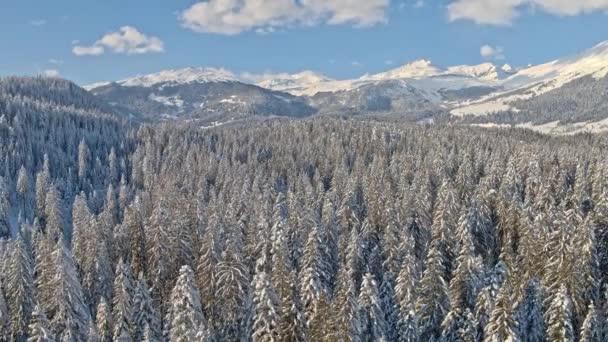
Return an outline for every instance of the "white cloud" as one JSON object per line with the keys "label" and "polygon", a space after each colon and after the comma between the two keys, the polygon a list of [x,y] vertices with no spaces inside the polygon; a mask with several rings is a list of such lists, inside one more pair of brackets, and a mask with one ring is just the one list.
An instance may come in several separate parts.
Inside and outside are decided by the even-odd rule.
{"label": "white cloud", "polygon": [[447,6],[449,21],[462,20],[470,20],[478,24],[483,24],[504,26],[511,25],[514,19],[516,19],[524,8],[529,8],[538,9],[551,14],[561,16],[572,16],[600,11],[604,11],[608,10],[608,0],[454,0]]}
{"label": "white cloud", "polygon": [[395,63],[391,60],[385,60],[384,63],[386,65],[392,65]]}
{"label": "white cloud", "polygon": [[60,73],[58,70],[54,69],[48,69],[43,72],[44,76],[49,77],[53,77],[51,78],[58,77],[59,77]]}
{"label": "white cloud", "polygon": [[486,44],[487,45],[483,45],[480,49],[480,53],[483,58],[488,59],[502,60],[505,59],[504,52],[504,48],[499,46],[494,47]]}
{"label": "white cloud", "polygon": [[48,62],[49,64],[60,65],[64,64],[64,61],[50,58]]}
{"label": "white cloud", "polygon": [[[91,46],[82,46],[78,45],[74,46],[72,50],[75,55],[80,56],[95,56],[103,54],[108,50],[112,52],[120,54],[133,55],[152,53],[159,53],[164,52],[164,44],[160,38],[152,36],[148,36],[138,31],[135,27],[123,26],[116,32],[109,33],[105,35]],[[73,44],[79,44],[77,42]]]}
{"label": "white cloud", "polygon": [[42,26],[46,24],[48,22],[44,19],[33,19],[35,20],[31,20],[30,23],[33,26]]}
{"label": "white cloud", "polygon": [[352,63],[351,61],[351,65],[354,67],[361,67],[363,66],[362,63],[361,63],[357,61],[353,61]]}
{"label": "white cloud", "polygon": [[301,25],[308,26],[323,23],[331,25],[350,24],[357,27],[364,27],[376,25],[387,21],[387,11],[391,0],[210,0],[203,2],[198,2],[180,14],[180,19],[184,27],[199,32],[233,35],[246,31],[263,29],[265,33],[271,28]]}
{"label": "white cloud", "polygon": [[73,54],[77,56],[98,56],[104,53],[105,51],[104,47],[102,46],[98,46],[94,45],[89,47],[85,46],[74,46],[72,50]]}
{"label": "white cloud", "polygon": [[415,2],[413,6],[415,8],[420,8],[424,7],[425,3],[424,0],[419,0],[415,1]]}

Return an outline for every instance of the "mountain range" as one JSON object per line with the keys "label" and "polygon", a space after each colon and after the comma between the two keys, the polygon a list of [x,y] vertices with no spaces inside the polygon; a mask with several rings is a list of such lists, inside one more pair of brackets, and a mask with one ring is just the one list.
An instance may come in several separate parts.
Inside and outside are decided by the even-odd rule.
{"label": "mountain range", "polygon": [[574,133],[588,130],[608,132],[608,41],[599,44],[577,55],[538,65],[515,69],[508,65],[499,66],[489,63],[471,66],[464,65],[441,68],[426,60],[418,60],[394,69],[376,74],[367,74],[355,79],[336,80],[311,70],[293,74],[281,74],[267,75],[256,82],[247,82],[226,69],[210,68],[190,68],[163,71],[112,82],[93,84],[84,87],[106,111],[143,121],[172,120],[196,120],[205,126],[256,117],[306,117],[316,115],[373,116],[412,121],[447,121],[482,126],[512,126],[525,127],[552,133]]}

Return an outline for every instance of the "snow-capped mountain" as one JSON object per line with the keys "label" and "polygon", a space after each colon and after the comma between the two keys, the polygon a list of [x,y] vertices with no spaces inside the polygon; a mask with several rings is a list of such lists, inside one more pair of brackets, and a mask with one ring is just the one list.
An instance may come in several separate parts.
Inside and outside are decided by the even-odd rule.
{"label": "snow-capped mountain", "polygon": [[332,79],[322,74],[311,71],[304,71],[294,74],[290,74],[284,73],[264,76],[263,80],[256,83],[258,86],[269,89],[291,93],[295,95],[300,95],[301,92],[316,84],[333,81]]}
{"label": "snow-capped mountain", "polygon": [[599,80],[608,76],[608,40],[578,55],[535,66],[531,66],[518,71],[497,83],[502,90],[477,99],[471,99],[455,105],[452,113],[456,115],[482,115],[500,111],[513,110],[518,110],[514,103],[520,101],[528,100],[556,90],[577,79],[589,77],[594,80]]}
{"label": "snow-capped mountain", "polygon": [[121,111],[149,120],[166,119],[196,119],[206,121],[223,121],[242,118],[253,115],[264,116],[305,116],[316,112],[303,100],[290,94],[271,90],[240,82],[233,73],[224,69],[204,68],[188,68],[184,69],[163,71],[147,75],[143,75],[115,82],[97,84],[86,87],[89,91]]}
{"label": "snow-capped mountain", "polygon": [[[608,94],[608,40],[576,56],[524,68],[514,68],[507,64],[501,67],[490,63],[475,65],[461,65],[441,68],[426,60],[418,60],[387,71],[344,80],[336,80],[312,71],[268,75],[251,85],[227,69],[204,68],[191,68],[163,71],[110,83],[97,84],[87,87],[91,92],[124,112],[138,113],[145,117],[201,118],[206,119],[244,117],[252,115],[271,116],[302,116],[315,114],[398,114],[402,117],[423,118],[440,113],[450,113],[455,117],[505,112],[520,113],[518,120],[529,120],[532,112],[541,113],[543,117],[571,117],[574,122],[580,118],[599,117],[592,113],[605,112],[604,100]],[[544,113],[546,108],[551,108],[551,114]]]}
{"label": "snow-capped mountain", "polygon": [[[193,68],[188,68],[163,71],[146,75],[141,75],[115,82],[116,84],[127,87],[152,87],[156,85],[174,85],[198,83],[223,82],[234,82],[238,81],[235,75],[231,72],[222,68]],[[98,83],[83,87],[89,90],[108,85],[110,82]]]}

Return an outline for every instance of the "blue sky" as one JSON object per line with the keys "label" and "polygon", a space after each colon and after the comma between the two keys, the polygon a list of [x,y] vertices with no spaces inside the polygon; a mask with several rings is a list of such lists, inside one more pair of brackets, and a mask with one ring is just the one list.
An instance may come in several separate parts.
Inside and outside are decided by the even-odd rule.
{"label": "blue sky", "polygon": [[[55,73],[81,84],[120,79],[139,74],[189,66],[224,67],[238,74],[245,72],[257,73],[294,72],[311,69],[335,78],[345,78],[386,70],[416,59],[430,59],[435,65],[478,64],[486,61],[517,66],[540,63],[576,53],[608,39],[608,0],[302,0],[211,0],[202,2],[197,0],[113,0],[97,1],[75,0],[20,0],[0,2],[0,75]],[[485,53],[483,57],[479,50],[485,45]]]}

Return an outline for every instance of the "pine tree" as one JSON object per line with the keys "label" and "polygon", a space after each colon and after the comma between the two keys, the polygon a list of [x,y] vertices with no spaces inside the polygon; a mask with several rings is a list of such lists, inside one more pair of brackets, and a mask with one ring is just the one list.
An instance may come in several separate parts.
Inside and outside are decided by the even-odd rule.
{"label": "pine tree", "polygon": [[133,296],[134,288],[131,268],[120,259],[116,269],[116,275],[113,292],[114,292],[112,317],[113,325],[113,337],[114,341],[131,341],[132,337],[131,332],[133,325]]}
{"label": "pine tree", "polygon": [[51,176],[48,155],[45,155],[42,169],[37,173],[36,178],[36,183],[35,194],[36,202],[37,216],[42,219],[45,219],[46,209],[46,197],[50,187],[51,187]]}
{"label": "pine tree", "polygon": [[491,298],[489,286],[482,289],[478,295],[476,302],[474,313],[474,320],[476,324],[476,341],[484,341],[487,337],[485,334],[485,329],[487,325],[490,320],[494,307],[493,299]]}
{"label": "pine tree", "polygon": [[140,274],[133,298],[133,311],[134,315],[133,320],[133,336],[136,341],[142,341],[146,326],[151,327],[150,336],[156,338],[160,338],[161,334],[160,328],[160,320],[159,315],[155,308],[143,274]]}
{"label": "pine tree", "polygon": [[367,342],[378,341],[387,341],[387,337],[385,315],[382,309],[379,296],[377,284],[375,280],[371,274],[368,273],[364,276],[359,297],[360,318],[362,330],[361,337],[361,341]]}
{"label": "pine tree", "polygon": [[195,286],[194,275],[190,267],[185,266],[180,269],[180,273],[175,286],[171,294],[171,306],[167,316],[168,328],[168,336],[171,341],[181,342],[194,341],[201,328],[206,328],[206,321],[202,310],[199,293]]}
{"label": "pine tree", "polygon": [[84,183],[88,176],[89,172],[89,164],[90,152],[88,147],[83,137],[83,139],[80,142],[78,149],[78,177],[81,183],[81,186],[84,186]]}
{"label": "pine tree", "polygon": [[16,341],[22,341],[26,338],[31,317],[34,306],[34,285],[32,263],[28,245],[21,236],[15,242],[13,246],[5,281],[6,286],[7,302],[11,312],[11,318],[12,338]]}
{"label": "pine tree", "polygon": [[270,282],[269,276],[263,271],[255,275],[253,282],[253,308],[254,312],[252,338],[253,342],[262,341],[278,341],[280,334],[280,318],[279,303],[275,291]]}
{"label": "pine tree", "polygon": [[528,283],[524,291],[524,296],[522,301],[517,308],[517,316],[519,336],[530,342],[540,342],[544,341],[544,323],[542,301],[540,290],[540,284],[535,280],[528,281]]}
{"label": "pine tree", "polygon": [[279,340],[283,341],[287,340],[297,342],[302,342],[306,340],[306,324],[302,304],[300,298],[297,276],[296,272],[292,272],[286,276],[289,284],[288,293],[284,295],[282,300],[280,300],[281,309],[280,326],[280,336]]}
{"label": "pine tree", "polygon": [[419,317],[420,337],[423,340],[430,340],[439,338],[440,332],[440,325],[443,320],[448,308],[448,288],[444,277],[445,267],[437,244],[433,241],[426,261],[427,265],[419,285],[420,293],[416,302],[416,311]]}
{"label": "pine tree", "polygon": [[575,339],[572,323],[572,304],[566,288],[563,284],[555,295],[546,313],[547,319],[547,338],[553,341],[574,341]]}
{"label": "pine tree", "polygon": [[65,226],[66,226],[64,217],[62,201],[60,194],[55,185],[50,185],[45,201],[45,215],[46,229],[47,235],[54,241],[58,241],[60,238],[65,239],[70,235],[66,235]]}
{"label": "pine tree", "polygon": [[301,285],[302,283],[301,294],[303,303],[308,324],[310,324],[310,320],[317,301],[325,290],[323,282],[324,277],[323,273],[322,252],[321,247],[322,243],[320,239],[318,228],[318,222],[314,220],[310,223],[312,225],[306,245],[303,258],[302,264]]}
{"label": "pine tree", "polygon": [[403,263],[396,281],[395,291],[396,301],[396,305],[398,309],[398,321],[397,326],[399,341],[413,342],[417,342],[419,338],[418,323],[417,315],[415,311],[416,295],[416,287],[418,279],[418,273],[415,254],[415,244],[410,234],[401,244],[401,248],[404,252]]}
{"label": "pine tree", "polygon": [[104,297],[102,297],[97,307],[96,320],[97,329],[100,341],[101,342],[112,342],[113,338],[113,333],[112,316],[110,307],[107,303]]}
{"label": "pine tree", "polygon": [[397,340],[398,334],[397,328],[398,326],[399,314],[397,305],[394,300],[396,296],[394,286],[395,280],[393,274],[390,272],[384,272],[382,282],[379,289],[379,293],[382,311],[384,312],[386,325],[386,339],[389,341],[393,341]]}
{"label": "pine tree", "polygon": [[250,283],[249,278],[249,274],[240,252],[240,247],[235,245],[234,241],[228,241],[226,249],[222,254],[222,260],[218,263],[216,281],[214,288],[216,289],[218,326],[222,329],[217,332],[221,339],[233,340],[242,334],[243,326],[246,322],[245,317],[247,310]]}
{"label": "pine tree", "polygon": [[90,315],[89,310],[85,302],[82,288],[77,273],[75,263],[71,254],[64,242],[60,237],[55,250],[53,253],[53,259],[55,266],[55,275],[52,281],[53,295],[51,306],[51,326],[58,340],[66,340],[81,341],[85,339],[88,333],[88,325],[90,321]]}
{"label": "pine tree", "polygon": [[600,342],[602,339],[602,324],[600,321],[595,305],[592,302],[589,306],[586,318],[585,319],[581,328],[579,342]]}
{"label": "pine tree", "polygon": [[89,331],[87,337],[87,342],[100,342],[100,337],[97,331],[95,324],[90,324],[89,327]]}
{"label": "pine tree", "polygon": [[0,238],[9,238],[11,234],[10,219],[10,211],[11,207],[9,199],[9,192],[6,183],[0,175]]}
{"label": "pine tree", "polygon": [[54,342],[55,338],[54,334],[50,331],[50,324],[44,312],[37,305],[32,312],[32,319],[30,324],[27,342]]}
{"label": "pine tree", "polygon": [[151,292],[154,303],[160,315],[161,320],[165,318],[166,307],[170,294],[170,290],[169,279],[171,272],[169,261],[171,254],[168,244],[169,235],[167,226],[171,223],[166,210],[161,200],[155,208],[150,219],[147,236],[148,240],[146,244],[148,248],[147,253],[147,257],[149,269],[149,276],[154,286]]}
{"label": "pine tree", "polygon": [[513,318],[513,314],[511,310],[511,290],[507,281],[505,282],[499,292],[495,305],[488,322],[485,327],[484,338],[485,342],[513,342],[521,340],[519,339],[516,323]]}
{"label": "pine tree", "polygon": [[357,342],[361,341],[361,323],[359,317],[359,305],[354,282],[350,277],[345,269],[343,267],[340,271],[338,279],[338,290],[336,294],[335,302],[339,311],[336,315],[334,315],[332,327],[336,339],[347,342]]}
{"label": "pine tree", "polygon": [[4,293],[3,283],[0,278],[0,340],[4,340],[9,341],[11,333],[10,324],[10,317],[9,312]]}

